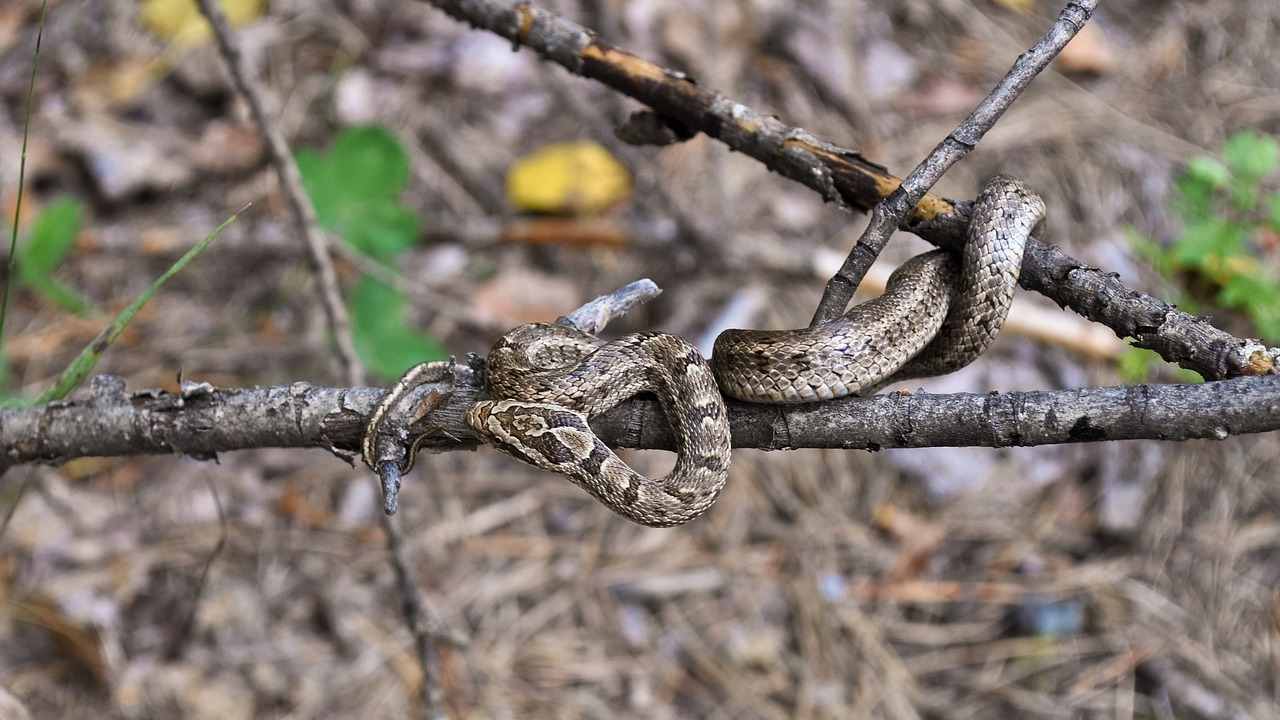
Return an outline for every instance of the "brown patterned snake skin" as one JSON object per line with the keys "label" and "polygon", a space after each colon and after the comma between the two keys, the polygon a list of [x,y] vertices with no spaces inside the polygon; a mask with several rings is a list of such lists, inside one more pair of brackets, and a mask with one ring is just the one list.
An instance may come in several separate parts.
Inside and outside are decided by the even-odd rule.
{"label": "brown patterned snake skin", "polygon": [[[563,474],[621,515],[647,526],[672,526],[697,517],[714,503],[726,484],[730,457],[730,429],[723,394],[740,400],[764,403],[800,403],[866,393],[895,380],[948,373],[968,364],[988,347],[1005,320],[1016,286],[1026,240],[1045,215],[1044,202],[1016,179],[998,176],[987,183],[976,202],[962,261],[939,249],[912,258],[893,273],[882,296],[853,307],[844,316],[815,328],[779,331],[729,330],[718,336],[710,364],[681,337],[655,333],[631,334],[608,342],[559,324],[536,324],[517,327],[498,341],[488,357],[488,400],[475,403],[467,412],[467,423],[499,449],[535,466]],[[657,480],[635,472],[592,433],[587,420],[644,390],[656,394],[677,439],[677,463],[668,475]]]}

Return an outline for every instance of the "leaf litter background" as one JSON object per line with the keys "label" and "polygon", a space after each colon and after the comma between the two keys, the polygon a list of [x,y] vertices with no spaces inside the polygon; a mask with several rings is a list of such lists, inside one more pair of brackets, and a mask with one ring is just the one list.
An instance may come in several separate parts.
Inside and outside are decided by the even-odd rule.
{"label": "leaf litter background", "polygon": [[[466,648],[441,648],[441,685],[456,717],[1280,717],[1280,698],[1280,439],[1262,436],[1175,445],[1140,443],[1002,450],[736,452],[729,490],[707,518],[673,531],[630,526],[567,483],[484,451],[422,458],[401,499],[413,566],[436,616],[471,639]],[[807,321],[831,263],[845,252],[863,223],[704,137],[664,150],[619,146],[611,130],[635,105],[418,3],[359,1],[241,3],[238,37],[313,185],[350,127],[402,152],[329,191],[321,219],[350,242],[338,262],[371,367],[387,374],[424,353],[483,351],[505,327],[555,316],[639,276],[653,277],[667,292],[613,330],[665,329],[705,345],[725,326],[792,327]],[[375,516],[380,504],[368,479],[325,453],[263,450],[204,462],[183,458],[84,459],[56,468],[15,468],[0,486],[6,511],[18,502],[0,551],[0,712],[41,717],[401,717],[415,710],[419,675]],[[85,308],[19,282],[9,323],[7,391],[35,395],[155,275],[247,200],[256,206],[142,312],[101,366],[138,388],[174,386],[176,374],[225,386],[337,381],[306,261],[248,115],[229,90],[215,52],[175,3],[51,2],[32,129],[27,220],[73,196],[83,204],[82,228],[53,280]],[[995,171],[1022,175],[1048,198],[1053,239],[1077,256],[1169,297],[1174,291],[1136,259],[1128,229],[1167,243],[1180,229],[1170,203],[1178,171],[1243,127],[1275,135],[1280,124],[1280,7],[1266,0],[1190,2],[1107,2],[1095,22],[939,190],[963,198]],[[1045,0],[774,3],[562,0],[547,5],[623,46],[904,172],[960,118],[1059,9]],[[1117,346],[1038,297],[1020,295],[1025,322],[971,369],[921,385],[934,392],[1058,388],[1117,382]],[[39,4],[25,0],[0,7],[0,206],[12,218],[22,106]],[[625,168],[572,157],[558,215],[520,212],[545,201],[510,169],[550,143],[597,142]],[[201,570],[222,533],[212,486],[226,509],[226,540],[185,634]],[[626,454],[645,471],[664,472],[672,459],[656,451]],[[925,247],[904,235],[890,249],[890,265]],[[378,284],[362,277],[372,259],[390,268]],[[1247,335],[1241,317],[1214,318]]]}

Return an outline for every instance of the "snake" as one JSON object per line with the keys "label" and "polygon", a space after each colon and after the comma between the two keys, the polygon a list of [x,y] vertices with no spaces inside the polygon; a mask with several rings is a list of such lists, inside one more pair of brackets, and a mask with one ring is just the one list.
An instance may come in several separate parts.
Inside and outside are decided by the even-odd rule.
{"label": "snake", "polygon": [[[730,426],[725,397],[752,403],[785,404],[816,402],[871,393],[895,381],[946,374],[969,364],[989,347],[1008,317],[1027,241],[1046,215],[1044,201],[1018,179],[998,175],[987,182],[976,199],[960,257],[941,248],[914,256],[892,272],[882,295],[854,306],[833,320],[807,328],[787,330],[726,330],[716,338],[710,361],[680,336],[654,332],[633,333],[607,341],[560,323],[532,323],[512,329],[494,344],[487,359],[487,399],[474,402],[465,413],[466,424],[497,449],[534,466],[563,475],[621,516],[645,526],[666,527],[682,524],[707,512],[726,488],[731,454]],[[641,392],[655,395],[673,432],[677,457],[671,472],[657,479],[632,469],[590,429],[589,420]]]}

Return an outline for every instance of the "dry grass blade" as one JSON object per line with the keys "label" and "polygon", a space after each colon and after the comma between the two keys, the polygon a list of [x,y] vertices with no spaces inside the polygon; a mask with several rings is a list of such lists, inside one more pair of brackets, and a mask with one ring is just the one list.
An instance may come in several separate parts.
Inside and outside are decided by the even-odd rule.
{"label": "dry grass blade", "polygon": [[48,0],[42,0],[31,69],[25,100],[22,141],[19,163],[17,193],[11,230],[5,286],[0,293],[0,369],[4,363],[4,332],[11,290],[16,276],[17,243],[23,200],[25,181],[28,143],[31,121],[33,98],[45,23]]}

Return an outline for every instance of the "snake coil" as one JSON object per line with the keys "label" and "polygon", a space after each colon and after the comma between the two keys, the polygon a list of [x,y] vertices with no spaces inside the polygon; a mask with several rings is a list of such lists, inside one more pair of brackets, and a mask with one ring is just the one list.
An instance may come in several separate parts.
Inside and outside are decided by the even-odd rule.
{"label": "snake coil", "polygon": [[[988,348],[1004,322],[1016,287],[1026,241],[1045,215],[1045,203],[1017,179],[1000,176],[988,181],[975,203],[962,258],[938,249],[912,258],[892,274],[883,295],[849,309],[843,316],[816,327],[785,331],[727,330],[717,338],[710,363],[681,337],[659,333],[632,334],[608,342],[559,324],[532,324],[514,328],[495,344],[488,358],[488,399],[474,403],[465,415],[469,426],[500,450],[533,465],[565,475],[620,515],[649,526],[682,524],[708,510],[726,485],[730,456],[730,427],[723,395],[754,403],[801,403],[869,393],[891,381],[949,373],[968,364]],[[591,431],[588,420],[642,391],[655,393],[677,440],[677,462],[664,478],[648,478],[629,467]]]}

